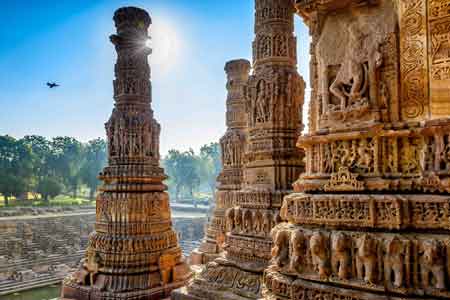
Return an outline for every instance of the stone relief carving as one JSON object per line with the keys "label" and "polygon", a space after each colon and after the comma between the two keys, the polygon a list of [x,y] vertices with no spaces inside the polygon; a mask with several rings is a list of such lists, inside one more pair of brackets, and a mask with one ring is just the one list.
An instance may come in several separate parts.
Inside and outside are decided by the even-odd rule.
{"label": "stone relief carving", "polygon": [[362,279],[369,283],[376,283],[378,270],[377,269],[377,241],[373,239],[370,235],[364,235],[356,242],[357,246],[356,265],[358,279],[359,278]]}
{"label": "stone relief carving", "polygon": [[328,250],[326,246],[327,242],[326,238],[323,234],[319,232],[315,232],[310,239],[310,248],[312,259],[312,261],[314,268],[318,273],[320,278],[326,278],[330,275],[329,265],[330,261]]}
{"label": "stone relief carving", "polygon": [[[375,299],[387,297],[391,299],[450,299],[450,290],[448,285],[449,267],[449,200],[450,185],[448,157],[449,131],[449,85],[450,45],[448,41],[450,0],[380,0],[376,1],[336,0],[296,0],[297,11],[311,30],[311,95],[309,132],[299,137],[297,146],[306,151],[306,170],[294,184],[295,193],[284,197],[281,215],[286,223],[280,223],[272,230],[290,233],[288,265],[271,265],[264,273],[264,299]],[[313,251],[311,247],[322,241],[320,237],[324,238],[322,246]],[[327,273],[319,267],[330,266]]]}
{"label": "stone relief carving", "polygon": [[342,232],[338,232],[332,236],[332,254],[333,252],[332,261],[332,268],[334,273],[337,274],[340,279],[347,279],[351,274],[351,257],[352,245],[351,239]]}
{"label": "stone relief carving", "polygon": [[407,244],[396,237],[392,237],[394,238],[385,241],[385,245],[384,270],[385,276],[384,280],[390,282],[393,275],[394,279],[393,285],[398,288],[403,286],[404,277],[405,271],[405,253],[407,249]]}
{"label": "stone relief carving", "polygon": [[420,246],[419,250],[421,254],[420,263],[421,261],[421,277],[422,283],[425,288],[432,286],[437,289],[446,289],[445,279],[445,275],[444,256],[441,246],[439,242],[435,240],[424,240]]}

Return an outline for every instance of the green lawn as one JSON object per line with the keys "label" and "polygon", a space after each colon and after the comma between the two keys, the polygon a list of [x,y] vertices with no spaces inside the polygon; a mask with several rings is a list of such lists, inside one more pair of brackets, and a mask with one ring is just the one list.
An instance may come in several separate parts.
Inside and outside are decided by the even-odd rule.
{"label": "green lawn", "polygon": [[[9,200],[9,207],[20,206],[60,206],[83,205],[94,205],[96,201],[91,201],[85,198],[79,197],[75,198],[65,195],[60,195],[52,199],[47,203],[40,199],[36,200],[30,197],[28,200],[20,201],[15,200],[17,199],[11,198]],[[1,194],[0,197],[0,208],[5,207],[4,198]]]}

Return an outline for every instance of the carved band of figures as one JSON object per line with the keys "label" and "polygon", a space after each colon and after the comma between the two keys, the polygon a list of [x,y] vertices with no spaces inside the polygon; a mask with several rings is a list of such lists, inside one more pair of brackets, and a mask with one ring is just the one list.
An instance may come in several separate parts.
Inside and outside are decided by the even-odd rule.
{"label": "carved band of figures", "polygon": [[116,223],[120,226],[121,224],[142,222],[143,223],[160,220],[162,221],[170,219],[169,199],[168,194],[163,192],[159,193],[115,193],[103,192],[98,195],[97,200],[96,212],[98,222],[109,223]]}
{"label": "carved band of figures", "polygon": [[296,38],[290,33],[285,34],[281,33],[280,34],[260,33],[256,38],[254,49],[256,55],[254,59],[261,60],[276,57],[286,57],[290,59],[295,60],[296,50],[295,52],[295,47],[291,46],[296,44]]}
{"label": "carved band of figures", "polygon": [[151,90],[149,79],[144,77],[139,79],[132,78],[118,79],[114,80],[114,93],[115,97],[120,97],[125,95],[130,96],[136,96],[141,98],[139,99],[144,99],[148,102],[150,100]]}
{"label": "carved band of figures", "polygon": [[[312,191],[316,190],[339,191],[357,191],[363,188],[367,190],[414,190],[436,192],[450,191],[450,182],[448,176],[450,172],[450,137],[447,126],[434,127],[392,131],[382,130],[376,134],[363,133],[358,136],[348,135],[342,135],[339,141],[338,135],[323,139],[319,136],[300,138],[299,145],[305,147],[307,155],[306,171],[294,185],[296,191]],[[370,178],[377,178],[375,181]]]}
{"label": "carved band of figures", "polygon": [[131,254],[136,253],[155,252],[170,248],[177,247],[177,234],[172,230],[156,234],[152,234],[151,236],[141,237],[136,237],[118,238],[98,233],[91,235],[89,243],[91,248],[103,253]]}
{"label": "carved band of figures", "polygon": [[281,207],[284,195],[285,196],[289,194],[287,192],[277,191],[245,191],[242,190],[238,191],[221,191],[217,193],[217,203],[218,207],[224,208],[228,208],[236,206],[239,206],[243,208],[262,209],[267,209],[272,208]]}
{"label": "carved band of figures", "polygon": [[278,1],[264,0],[260,0],[256,2],[256,14],[255,16],[256,20],[256,24],[261,25],[262,23],[276,21],[287,21],[293,22],[293,10],[294,8],[292,4],[287,1]]}
{"label": "carved band of figures", "polygon": [[246,110],[249,118],[249,130],[264,124],[277,124],[285,129],[297,130],[302,118],[300,108],[303,103],[304,97],[305,83],[298,73],[289,68],[283,68],[279,66],[270,66],[262,70],[256,75],[250,76],[246,90],[247,100]]}
{"label": "carved band of figures", "polygon": [[232,169],[223,169],[222,171],[217,178],[217,182],[219,183],[218,189],[224,191],[222,192],[226,192],[226,190],[239,190],[243,181],[243,172],[242,168],[234,168]]}
{"label": "carved band of figures", "polygon": [[387,296],[389,300],[418,300],[419,298],[388,296],[375,294],[359,291],[357,293],[353,290],[328,286],[325,289],[323,285],[300,279],[294,280],[287,276],[284,276],[269,269],[265,274],[263,279],[265,287],[263,292],[265,300],[365,300],[369,299],[374,300],[386,300]]}
{"label": "carved band of figures", "polygon": [[188,287],[190,294],[197,295],[203,299],[211,300],[216,299],[222,290],[230,290],[239,295],[245,296],[253,299],[257,298],[260,294],[261,287],[260,276],[253,273],[247,272],[228,265],[222,265],[216,262],[209,262],[205,267],[200,276],[194,279],[194,284],[189,286]]}
{"label": "carved band of figures", "polygon": [[169,230],[172,226],[171,220],[166,220],[164,221],[156,221],[145,223],[141,222],[135,223],[131,223],[129,222],[125,224],[120,222],[116,223],[110,223],[96,222],[95,227],[96,231],[101,233],[117,235],[133,235],[150,234],[162,232]]}
{"label": "carved band of figures", "polygon": [[150,111],[138,112],[115,108],[111,117],[105,125],[108,139],[108,154],[111,162],[122,159],[148,159],[159,160],[159,147],[160,125],[153,119]]}
{"label": "carved band of figures", "polygon": [[131,182],[130,178],[139,178],[139,183],[154,182],[159,180],[160,181],[165,178],[163,173],[163,169],[157,165],[145,164],[126,164],[124,165],[112,165],[105,167],[103,171],[100,174],[100,178],[105,180],[113,178],[119,178],[124,181],[128,184]]}
{"label": "carved band of figures", "polygon": [[341,195],[323,194],[319,195],[291,194],[285,198],[281,212],[282,218],[296,224],[326,225],[353,228],[378,228],[383,229],[450,230],[450,196],[426,195],[365,195],[361,194],[347,195]]}
{"label": "carved band of figures", "polygon": [[231,232],[233,234],[248,235],[253,236],[268,237],[273,227],[281,221],[281,219],[277,210],[267,210],[249,209],[245,209],[238,207],[227,209],[226,216],[227,232]]}
{"label": "carved band of figures", "polygon": [[257,239],[250,237],[241,236],[239,235],[227,234],[226,239],[225,249],[227,252],[227,257],[236,260],[241,260],[247,262],[254,261],[263,263],[267,263],[271,257],[271,253],[272,241],[269,239]]}
{"label": "carved band of figures", "polygon": [[210,227],[215,230],[219,232],[226,232],[227,230],[227,222],[225,216],[219,216],[215,214],[212,219],[210,223]]}
{"label": "carved band of figures", "polygon": [[387,290],[395,292],[434,296],[450,296],[449,285],[446,280],[450,270],[450,241],[446,235],[416,234],[374,233],[339,231],[323,231],[300,228],[285,224],[281,224],[273,230],[274,245],[272,251],[272,264],[277,267],[283,273],[298,276],[304,279],[328,282],[333,282],[340,285],[358,287],[382,292]]}
{"label": "carved band of figures", "polygon": [[243,157],[245,149],[245,136],[243,132],[237,131],[232,131],[230,129],[220,141],[222,152],[222,161],[224,169],[231,168],[241,168],[243,164]]}

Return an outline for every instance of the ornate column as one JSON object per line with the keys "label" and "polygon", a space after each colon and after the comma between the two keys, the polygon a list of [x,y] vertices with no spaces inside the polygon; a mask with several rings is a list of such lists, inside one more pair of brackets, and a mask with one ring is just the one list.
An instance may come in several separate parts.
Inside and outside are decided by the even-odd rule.
{"label": "ornate column", "polygon": [[154,118],[151,106],[151,94],[150,69],[147,58],[151,51],[146,45],[151,18],[146,11],[132,7],[125,7],[117,10],[114,16],[117,33],[110,38],[117,51],[117,62],[115,66],[114,94],[115,104],[112,114],[105,126],[107,131],[109,164],[98,177],[103,181],[98,194],[95,231],[91,234],[86,256],[80,266],[79,270],[65,279],[62,294],[63,299],[109,299],[159,299],[168,295],[172,289],[182,286],[190,276],[190,271],[184,262],[176,234],[172,228],[169,200],[163,180],[167,177],[159,166],[159,142],[160,126]]}
{"label": "ornate column", "polygon": [[247,118],[245,111],[245,90],[249,75],[250,67],[250,62],[244,59],[228,61],[225,66],[225,70],[227,74],[227,85],[228,94],[226,102],[226,119],[227,131],[220,141],[222,156],[222,171],[217,178],[218,184],[218,190],[216,194],[216,205],[202,245],[191,253],[191,264],[204,264],[218,257],[223,250],[223,245],[225,241],[226,226],[225,211],[234,205],[234,191],[240,190],[242,186],[243,176],[243,165],[245,146]]}
{"label": "ornate column", "polygon": [[[450,33],[449,1],[419,0],[326,0],[297,0],[298,11],[310,28],[312,37],[312,91],[309,134],[299,137],[297,145],[306,151],[307,169],[294,184],[295,193],[284,198],[281,216],[285,221],[274,228],[271,266],[264,273],[264,300],[365,299],[450,299],[450,221],[450,113],[450,94],[444,92],[447,78],[442,71],[450,60],[448,37]],[[432,70],[440,70],[438,77]]]}
{"label": "ornate column", "polygon": [[201,273],[190,282],[187,287],[172,294],[172,299],[258,299],[261,295],[261,280],[263,272],[271,257],[272,241],[270,235],[271,230],[280,220],[279,212],[283,197],[291,192],[291,185],[303,170],[302,151],[295,148],[295,142],[302,128],[301,108],[303,103],[304,83],[296,69],[296,39],[294,35],[294,3],[290,0],[255,0],[255,40],[253,44],[253,73],[249,78],[246,90],[247,135],[242,188],[238,191],[233,192],[233,207],[226,210],[227,230],[223,256],[205,265]]}

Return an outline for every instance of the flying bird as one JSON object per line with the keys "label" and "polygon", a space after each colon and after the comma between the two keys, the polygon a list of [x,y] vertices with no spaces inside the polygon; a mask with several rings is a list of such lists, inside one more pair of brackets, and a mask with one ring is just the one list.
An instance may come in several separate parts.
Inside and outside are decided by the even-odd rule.
{"label": "flying bird", "polygon": [[57,87],[61,86],[60,85],[54,82],[47,82],[46,85],[51,89]]}

